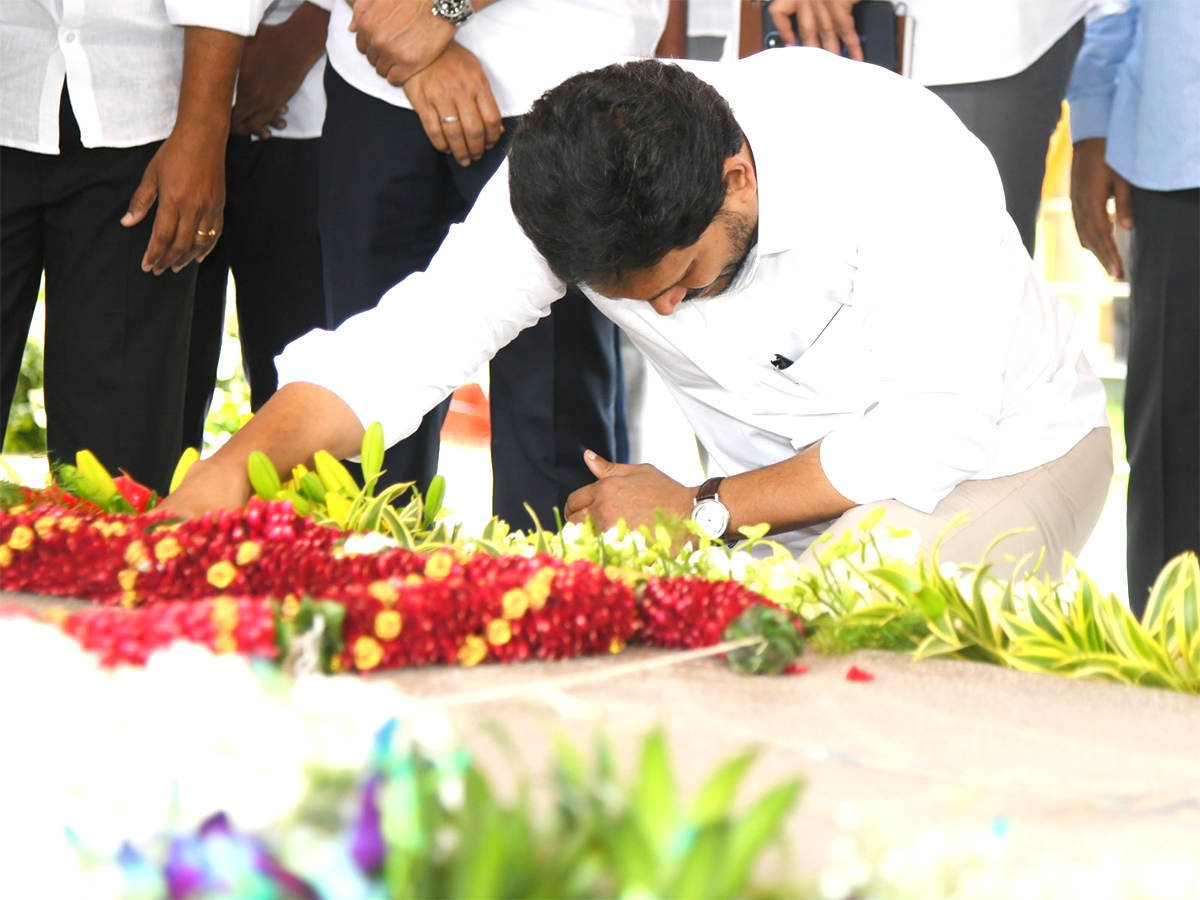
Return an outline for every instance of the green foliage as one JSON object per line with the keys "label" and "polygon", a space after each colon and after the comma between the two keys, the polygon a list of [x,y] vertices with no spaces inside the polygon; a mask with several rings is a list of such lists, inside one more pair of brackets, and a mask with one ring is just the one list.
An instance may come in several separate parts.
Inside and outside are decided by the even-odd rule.
{"label": "green foliage", "polygon": [[[759,894],[752,884],[753,869],[771,844],[780,840],[784,822],[802,790],[800,779],[787,780],[739,810],[738,795],[756,754],[747,752],[726,762],[712,774],[689,803],[676,786],[665,736],[658,730],[644,739],[637,764],[626,778],[618,772],[608,740],[598,739],[589,761],[575,744],[560,737],[553,763],[548,816],[535,816],[528,779],[495,785],[458,745],[422,744],[421,735],[396,724],[384,730],[373,757],[374,783],[385,847],[381,876],[390,898],[460,897],[465,898],[733,898]],[[323,788],[301,809],[301,824],[332,831],[337,805],[331,793],[346,785],[318,778]]]}
{"label": "green foliage", "polygon": [[46,448],[43,366],[43,352],[41,344],[33,339],[26,343],[17,384],[3,443],[3,452],[7,454],[45,454]]}

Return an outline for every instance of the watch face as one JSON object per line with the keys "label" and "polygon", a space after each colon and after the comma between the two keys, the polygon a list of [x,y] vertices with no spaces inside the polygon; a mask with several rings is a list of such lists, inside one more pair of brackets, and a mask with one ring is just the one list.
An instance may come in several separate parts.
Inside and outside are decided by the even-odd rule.
{"label": "watch face", "polygon": [[728,530],[729,520],[729,513],[726,507],[717,500],[709,499],[700,502],[695,505],[692,512],[692,518],[709,537],[719,539]]}
{"label": "watch face", "polygon": [[434,10],[437,15],[455,24],[460,24],[472,15],[473,9],[469,0],[435,0]]}

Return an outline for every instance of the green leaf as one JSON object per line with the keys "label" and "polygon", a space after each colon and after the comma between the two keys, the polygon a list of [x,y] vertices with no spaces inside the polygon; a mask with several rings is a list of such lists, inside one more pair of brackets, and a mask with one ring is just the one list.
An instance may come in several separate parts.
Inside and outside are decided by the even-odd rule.
{"label": "green leaf", "polygon": [[803,786],[803,779],[794,778],[768,791],[741,817],[729,835],[728,850],[721,871],[720,889],[713,893],[723,897],[743,896],[754,863],[767,844],[778,836],[785,817],[796,801]]}
{"label": "green leaf", "polygon": [[651,843],[657,856],[665,852],[679,817],[678,797],[670,764],[665,735],[661,729],[656,729],[645,738],[636,782],[632,794],[633,814],[640,829]]}
{"label": "green leaf", "polygon": [[757,751],[750,751],[734,757],[721,765],[702,787],[693,802],[688,818],[695,827],[702,827],[729,817],[731,807],[737,791],[743,780],[750,766],[758,756]]}
{"label": "green leaf", "polygon": [[362,441],[360,458],[363,475],[367,485],[372,485],[378,478],[381,472],[385,451],[383,429],[380,422],[374,421],[366,428]]}
{"label": "green leaf", "polygon": [[731,828],[728,822],[713,822],[700,828],[692,841],[691,846],[679,867],[676,877],[663,893],[663,897],[684,900],[719,897],[720,880],[730,838]]}
{"label": "green leaf", "polygon": [[430,483],[424,506],[422,523],[424,528],[428,528],[437,520],[442,508],[445,495],[446,485],[445,479],[440,473],[435,475]]}

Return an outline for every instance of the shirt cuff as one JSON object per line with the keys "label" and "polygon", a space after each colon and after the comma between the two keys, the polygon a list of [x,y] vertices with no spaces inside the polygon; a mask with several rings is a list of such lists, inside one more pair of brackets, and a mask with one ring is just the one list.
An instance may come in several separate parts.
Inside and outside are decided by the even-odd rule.
{"label": "shirt cuff", "polygon": [[258,29],[266,4],[260,0],[243,0],[239,2],[203,0],[166,0],[167,17],[171,24],[184,27],[204,27],[248,37],[254,35]]}
{"label": "shirt cuff", "polygon": [[1077,143],[1083,140],[1095,138],[1107,138],[1112,105],[1112,97],[1108,95],[1095,95],[1084,97],[1075,97],[1069,104],[1071,142]]}

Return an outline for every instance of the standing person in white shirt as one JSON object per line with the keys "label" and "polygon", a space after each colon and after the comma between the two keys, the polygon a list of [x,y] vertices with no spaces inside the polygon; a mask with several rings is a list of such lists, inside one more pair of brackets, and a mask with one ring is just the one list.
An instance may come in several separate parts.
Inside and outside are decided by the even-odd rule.
{"label": "standing person in white shirt", "polygon": [[[936,93],[984,144],[995,158],[1005,190],[1007,205],[1028,251],[1033,254],[1048,144],[1061,116],[1062,103],[1084,32],[1084,17],[1094,0],[903,0],[914,23],[911,78]],[[861,46],[853,25],[852,8],[859,0],[771,0],[770,14],[786,43],[822,47],[838,54],[843,41],[853,58],[862,59]],[[793,29],[788,16],[797,15],[797,29]]]}
{"label": "standing person in white shirt", "polygon": [[[737,528],[763,522],[797,551],[828,527],[840,530],[879,505],[889,522],[916,528],[926,551],[957,513],[972,517],[943,544],[942,560],[976,561],[995,537],[1021,527],[1003,548],[1019,557],[1045,549],[1050,567],[1083,546],[1105,502],[1112,465],[1103,386],[1087,365],[1075,316],[1038,275],[1006,212],[996,167],[982,145],[928,92],[893,74],[809,49],[784,49],[728,64],[635,62],[573,77],[537,102],[514,139],[508,162],[425,270],[391,289],[378,306],[331,332],[314,332],[291,345],[279,359],[282,388],[253,421],[212,458],[197,465],[167,506],[181,513],[243,503],[249,491],[245,459],[260,448],[284,471],[323,447],[350,454],[369,422],[379,419],[390,442],[412,431],[424,413],[500,347],[544,316],[569,283],[585,283],[588,298],[631,337],[663,377],[711,455],[714,484],[683,486],[650,466],[621,466],[587,455],[597,481],[572,495],[565,510],[573,521],[592,514],[600,526],[650,521],[656,509],[695,516],[713,538],[737,537]],[[407,328],[434,333],[456,322],[473,323],[459,342],[388,358],[382,349]],[[778,116],[776,98],[761,86],[782,83],[805,90],[810,118],[825,125],[814,138],[807,117]],[[883,141],[906,177],[867,163]],[[796,171],[824,173],[821,179],[797,178]]]}
{"label": "standing person in white shirt", "polygon": [[211,250],[223,227],[224,159],[234,81],[244,36],[254,31],[260,11],[250,3],[213,3],[208,0],[32,0],[0,4],[0,157],[0,302],[2,306],[2,417],[7,419],[19,372],[23,348],[44,270],[46,298],[45,383],[48,449],[51,462],[72,461],[77,450],[89,447],[109,469],[122,469],[158,490],[165,492],[178,457],[189,332],[196,266]]}
{"label": "standing person in white shirt", "polygon": [[[461,221],[500,162],[519,118],[539,94],[575,72],[619,57],[652,55],[666,19],[667,0],[437,0],[431,3],[378,0],[337,1],[330,19],[326,84],[328,106],[321,157],[321,236],[330,328],[374,305],[391,285],[425,268],[453,223]],[[549,319],[503,352],[490,368],[494,512],[520,528],[531,524],[524,506],[528,502],[542,522],[553,522],[553,509],[590,476],[579,455],[584,446],[596,445],[612,453],[617,382],[614,327],[574,291]],[[437,471],[440,435],[448,401],[432,411],[413,435],[389,450],[384,463],[388,481],[416,481],[422,490]],[[394,335],[386,356],[406,356],[415,344],[452,348],[473,333],[476,322],[456,321],[435,332],[407,329]]]}
{"label": "standing person in white shirt", "polygon": [[319,149],[324,110],[324,50],[331,0],[273,0],[255,34],[247,40],[240,67],[226,159],[225,232],[199,269],[192,325],[183,445],[201,448],[223,340],[227,284],[231,270],[236,284],[237,317],[243,367],[250,389],[252,410],[260,408],[276,389],[275,356],[295,338],[325,323],[325,306],[317,214]]}

